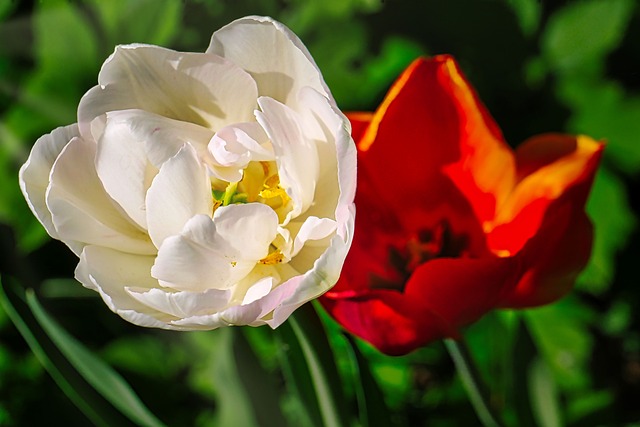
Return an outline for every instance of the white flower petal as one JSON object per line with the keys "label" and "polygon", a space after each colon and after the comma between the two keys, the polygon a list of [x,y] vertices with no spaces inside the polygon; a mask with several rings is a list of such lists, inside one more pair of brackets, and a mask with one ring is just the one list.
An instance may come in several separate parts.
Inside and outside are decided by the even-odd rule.
{"label": "white flower petal", "polygon": [[95,143],[86,141],[80,138],[74,138],[65,147],[54,164],[50,176],[50,183],[46,196],[47,206],[52,216],[52,221],[59,236],[64,242],[75,241],[84,244],[93,244],[139,254],[153,254],[155,250],[146,233],[135,226],[106,193],[96,173],[94,162],[96,150]]}
{"label": "white flower petal", "polygon": [[129,122],[120,115],[113,115],[109,112],[101,137],[97,141],[97,149],[95,165],[98,176],[107,192],[139,226],[146,229],[146,216],[145,197],[151,181],[157,172],[156,168],[149,163],[144,146],[144,142],[131,133]]}
{"label": "white flower petal", "polygon": [[205,167],[198,159],[194,148],[189,144],[185,144],[175,156],[165,162],[151,184],[146,196],[147,222],[149,234],[154,244],[159,248],[167,237],[179,234],[189,219],[199,214],[210,215],[213,209],[213,203],[210,184]]}
{"label": "white flower petal", "polygon": [[216,313],[211,315],[198,316],[194,316],[175,320],[171,322],[171,325],[177,329],[193,331],[198,331],[211,330],[230,325],[222,320],[220,317],[220,313]]}
{"label": "white flower petal", "polygon": [[217,132],[211,140],[208,147],[216,163],[221,166],[231,166],[235,165],[243,167],[250,161],[271,161],[276,159],[273,151],[263,146],[269,143],[268,137],[261,126],[255,122],[249,123],[237,123],[223,128]]}
{"label": "white flower petal", "polygon": [[319,241],[326,238],[335,232],[337,225],[334,220],[327,218],[312,217],[307,218],[302,225],[295,238],[294,243],[292,256],[296,256],[308,241]]}
{"label": "white flower petal", "polygon": [[270,292],[263,297],[248,305],[260,307],[260,313],[256,320],[251,324],[254,326],[268,324],[273,327],[273,317],[275,310],[279,307],[295,293],[298,281],[291,279],[277,286]]}
{"label": "white flower petal", "polygon": [[346,117],[338,110],[336,106],[318,92],[310,88],[302,88],[300,94],[301,104],[310,107],[301,111],[302,127],[307,137],[315,141],[318,152],[319,162],[321,166],[313,205],[297,220],[304,220],[308,216],[316,216],[320,218],[336,218],[336,210],[339,204],[352,200],[355,194],[356,165],[356,155],[355,146],[351,137],[351,126]]}
{"label": "white flower petal", "polygon": [[[186,223],[183,234],[169,237],[163,242],[151,272],[152,276],[159,280],[160,284],[174,289],[200,292],[210,289],[226,289],[228,278],[231,274],[231,267],[237,267],[237,262],[235,258],[228,259],[209,246],[214,246],[215,226],[207,215],[199,215],[194,217]],[[239,268],[247,270],[251,267],[241,264]]]}
{"label": "white flower petal", "polygon": [[199,157],[204,158],[208,156],[207,145],[214,133],[212,130],[190,123],[171,119],[146,111],[134,109],[108,112],[105,117],[105,123],[99,132],[92,130],[92,134],[97,142],[103,139],[104,129],[107,125],[114,128],[121,133],[125,141],[142,143],[148,160],[158,169],[170,158],[174,156],[186,142],[194,147]]}
{"label": "white flower petal", "polygon": [[224,167],[207,164],[206,166],[209,175],[214,178],[219,180],[224,181],[231,183],[241,181],[244,173],[242,168],[237,166],[229,167]]}
{"label": "white flower petal", "polygon": [[[250,158],[247,150],[242,150],[235,141],[219,131],[211,140],[209,146],[209,150],[217,164],[221,166],[235,166],[243,168],[248,164]],[[233,138],[236,134],[231,130]],[[223,128],[223,130],[227,130],[230,128]]]}
{"label": "white flower petal", "polygon": [[161,284],[180,290],[203,291],[207,289],[227,289],[233,286],[249,273],[260,259],[268,256],[269,246],[277,234],[278,218],[274,211],[265,205],[252,203],[244,205],[234,205],[217,208],[213,219],[203,215],[196,216],[189,221],[180,235],[167,238],[161,246],[152,272],[153,276],[159,279]]}
{"label": "white flower petal", "polygon": [[256,118],[263,127],[271,140],[275,154],[281,183],[294,201],[294,209],[290,215],[295,218],[310,207],[313,201],[320,168],[316,144],[305,137],[300,128],[300,117],[296,112],[287,106],[273,99],[262,97],[258,101],[262,111],[256,111]]}
{"label": "white flower petal", "polygon": [[214,329],[219,327],[247,325],[251,324],[257,320],[261,313],[260,305],[255,304],[251,304],[244,306],[234,306],[213,315],[197,316],[172,321],[172,325],[193,330],[207,330]]}
{"label": "white flower petal", "polygon": [[[337,107],[335,103],[330,101],[312,88],[302,88],[299,95],[302,103],[309,108],[302,112],[303,128],[309,137],[318,141],[319,162],[322,166],[313,206],[307,211],[305,215],[315,215],[319,217],[332,217],[328,209],[335,206],[335,217],[339,225],[338,234],[346,238],[350,232],[347,225],[351,220],[356,187],[356,148],[351,135],[351,126],[348,120]],[[314,126],[314,120],[319,124]]]}
{"label": "white flower petal", "polygon": [[265,249],[268,250],[270,244],[275,238],[277,233],[278,221],[277,215],[272,209],[265,205],[257,203],[250,203],[221,207],[216,210],[213,218],[217,234],[225,241],[228,248],[242,255],[244,259],[259,261],[266,256]]}
{"label": "white flower petal", "polygon": [[241,305],[246,305],[251,303],[265,296],[271,291],[274,284],[274,280],[273,277],[264,277],[256,282],[253,286],[250,287],[246,293]]}
{"label": "white flower petal", "polygon": [[103,65],[98,78],[99,85],[90,90],[81,100],[78,112],[78,121],[82,135],[89,131],[89,124],[95,118],[109,111],[129,109],[140,109],[171,118],[201,125],[216,130],[229,123],[250,121],[258,92],[252,77],[238,66],[218,56],[205,53],[184,53],[149,45],[134,44],[119,46]]}
{"label": "white flower petal", "polygon": [[[320,296],[332,287],[338,279],[353,237],[354,210],[345,227],[351,232],[344,238],[336,234],[331,240],[330,247],[317,257],[312,269],[307,271],[303,275],[294,277],[285,282],[281,286],[291,290],[275,309],[271,318],[266,321],[273,329],[281,324],[301,305]],[[295,259],[299,258],[303,251],[316,249],[312,247],[305,247]]]}
{"label": "white flower petal", "polygon": [[158,286],[157,282],[150,276],[149,272],[153,261],[153,257],[128,254],[102,247],[94,246],[86,246],[82,252],[76,272],[76,279],[86,287],[98,291],[105,303],[111,310],[132,323],[142,326],[148,327],[169,328],[166,322],[174,319],[170,316],[164,315],[138,302],[125,291],[126,287],[133,286],[144,289],[150,289]]}
{"label": "white flower petal", "polygon": [[139,302],[160,312],[166,313],[175,317],[181,318],[211,314],[215,313],[226,308],[231,296],[231,292],[227,290],[210,289],[203,292],[191,292],[187,291],[173,292],[158,288],[145,289],[135,288],[126,288],[126,291]]}
{"label": "white flower petal", "polygon": [[297,92],[301,87],[309,86],[331,98],[330,92],[323,80],[320,71],[306,48],[296,35],[280,23],[266,17],[251,16],[239,19],[222,28],[214,33],[207,51],[226,58],[249,72],[257,83],[259,95],[270,97],[290,105],[297,104]]}
{"label": "white flower petal", "polygon": [[26,162],[19,170],[19,179],[20,187],[27,202],[33,213],[43,225],[46,231],[54,238],[59,238],[52,221],[50,213],[46,205],[45,195],[49,182],[49,176],[54,163],[60,153],[72,138],[79,136],[77,124],[72,125],[57,128],[50,133],[39,138],[34,145]]}

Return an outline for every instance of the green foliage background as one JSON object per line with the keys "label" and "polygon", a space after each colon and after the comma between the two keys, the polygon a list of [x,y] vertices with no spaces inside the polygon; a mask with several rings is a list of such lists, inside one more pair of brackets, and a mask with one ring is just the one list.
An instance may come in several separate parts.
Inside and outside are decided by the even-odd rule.
{"label": "green foliage background", "polygon": [[[72,281],[75,258],[62,244],[50,240],[27,208],[17,185],[17,171],[37,138],[56,127],[74,122],[77,104],[83,93],[95,84],[100,65],[119,43],[144,42],[190,51],[204,51],[213,31],[234,19],[249,14],[270,15],[288,25],[309,47],[342,110],[374,110],[397,75],[417,56],[452,52],[513,146],[536,133],[555,131],[586,134],[607,140],[606,154],[587,208],[597,230],[592,260],[580,278],[576,291],[558,303],[535,310],[491,313],[466,331],[466,337],[492,392],[492,402],[510,426],[640,426],[640,242],[636,228],[640,211],[640,4],[633,0],[162,0],[0,0],[0,269],[5,287],[0,308],[0,426],[75,425],[98,423],[183,426],[320,425],[317,411],[306,403],[304,384],[297,384],[296,345],[296,329],[233,329],[204,333],[172,333],[133,327],[108,311],[96,295]],[[347,339],[331,320],[322,315],[337,363],[344,409],[354,425],[445,426],[478,424],[441,342],[400,358],[385,357],[360,341]],[[79,410],[84,403],[95,415]],[[23,287],[35,289],[23,298]],[[21,333],[33,338],[28,346]]]}

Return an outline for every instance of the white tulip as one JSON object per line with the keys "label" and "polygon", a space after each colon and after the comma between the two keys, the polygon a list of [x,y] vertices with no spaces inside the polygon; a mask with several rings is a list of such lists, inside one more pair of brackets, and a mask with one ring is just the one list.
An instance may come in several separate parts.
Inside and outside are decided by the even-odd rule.
{"label": "white tulip", "polygon": [[329,290],[336,282],[352,240],[355,209],[353,203],[356,181],[356,155],[348,121],[337,107],[313,59],[301,41],[283,25],[263,16],[238,19],[214,33],[206,53],[185,53],[143,44],[118,46],[101,68],[97,85],[84,95],[78,108],[78,123],[57,129],[38,140],[20,173],[20,186],[32,210],[51,236],[64,242],[80,257],[75,277],[87,288],[96,290],[111,310],[136,325],[179,330],[211,329],[231,325],[280,325],[297,307]]}

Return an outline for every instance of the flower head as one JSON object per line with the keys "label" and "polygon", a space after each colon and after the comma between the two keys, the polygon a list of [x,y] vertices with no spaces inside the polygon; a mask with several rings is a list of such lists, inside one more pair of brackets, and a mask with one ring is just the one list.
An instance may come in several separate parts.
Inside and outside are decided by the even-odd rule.
{"label": "flower head", "polygon": [[603,146],[588,137],[551,134],[532,137],[513,152],[451,57],[439,56],[431,59],[418,59],[401,75],[375,113],[354,113],[350,115],[359,152],[358,189],[356,197],[359,212],[354,243],[337,286],[322,298],[323,306],[346,328],[388,354],[404,354],[434,339],[457,336],[460,328],[473,322],[495,307],[517,308],[546,304],[559,298],[570,290],[577,274],[589,259],[592,237],[591,224],[584,212],[584,206]]}
{"label": "flower head", "polygon": [[57,129],[38,140],[20,173],[21,188],[31,208],[51,236],[64,242],[80,257],[75,277],[87,287],[98,291],[109,308],[130,322],[144,326],[183,330],[210,329],[227,325],[279,325],[299,306],[323,293],[335,284],[352,239],[354,215],[355,151],[348,120],[340,113],[313,59],[299,39],[283,25],[268,18],[248,17],[237,20],[214,33],[206,53],[187,53],[141,44],[118,46],[101,68],[97,85],[84,95],[78,108],[78,123]]}

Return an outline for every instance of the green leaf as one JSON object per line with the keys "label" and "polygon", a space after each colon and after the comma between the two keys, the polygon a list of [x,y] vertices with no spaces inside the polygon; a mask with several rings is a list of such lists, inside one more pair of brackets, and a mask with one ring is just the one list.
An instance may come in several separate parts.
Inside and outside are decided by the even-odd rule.
{"label": "green leaf", "polygon": [[352,336],[348,334],[344,334],[351,350],[352,354],[353,364],[357,367],[356,372],[356,393],[360,415],[358,420],[363,427],[387,427],[391,425],[391,419],[389,411],[382,392],[370,369],[369,361],[365,357],[359,349],[357,344]]}
{"label": "green leaf", "polygon": [[14,0],[0,0],[0,20],[4,19],[7,16],[14,10],[18,3]]}
{"label": "green leaf", "polygon": [[587,291],[598,294],[608,289],[614,278],[616,258],[619,252],[624,248],[636,225],[636,219],[630,207],[625,187],[622,182],[606,168],[602,167],[597,174],[587,206],[587,211],[594,224],[594,244],[590,261],[585,269],[578,278],[578,286]]}
{"label": "green leaf", "polygon": [[633,0],[584,0],[570,3],[550,17],[541,40],[541,48],[543,55],[555,70],[563,72],[579,72],[587,63],[592,64],[601,59],[618,45],[624,34],[635,4]]}
{"label": "green leaf", "polygon": [[297,0],[291,0],[293,7],[289,7],[283,14],[281,19],[288,24],[293,31],[300,36],[302,36],[319,27],[321,28],[323,22],[349,21],[356,12],[365,12],[371,13],[377,11],[382,8],[382,3],[377,0],[327,0],[319,1]]}
{"label": "green leaf", "polygon": [[523,33],[526,36],[532,36],[539,27],[542,9],[542,5],[540,1],[536,0],[507,0],[508,3],[512,8],[518,20]]}
{"label": "green leaf", "polygon": [[613,303],[602,319],[601,326],[602,330],[608,335],[613,336],[624,334],[629,329],[632,322],[634,309],[632,307],[632,303],[628,301],[620,299],[613,302]]}
{"label": "green leaf", "polygon": [[559,97],[572,109],[573,113],[568,122],[568,130],[577,133],[584,133],[598,139],[603,139],[608,143],[604,153],[606,159],[611,159],[617,167],[628,173],[634,173],[640,170],[640,150],[638,150],[638,135],[640,135],[640,96],[628,96],[626,89],[616,82],[601,81],[593,82],[583,79],[568,79],[559,80],[558,89]]}
{"label": "green leaf", "polygon": [[[490,393],[490,400],[496,409],[500,409],[505,420],[516,417],[514,410],[509,405],[512,395],[511,389],[513,381],[513,358],[519,324],[518,312],[501,310],[489,313],[465,330],[465,340],[473,356],[478,369],[486,380]],[[501,340],[494,340],[498,335]],[[489,347],[486,342],[493,342]]]}
{"label": "green leaf", "polygon": [[503,426],[500,415],[495,413],[489,397],[489,391],[478,370],[465,343],[461,340],[456,340],[449,338],[443,341],[454,363],[458,377],[466,389],[469,400],[473,407],[478,418],[484,427],[499,427]]}
{"label": "green leaf", "polygon": [[[162,426],[139,401],[123,380],[113,371],[109,374],[103,375],[108,368],[98,359],[51,320],[38,303],[32,290],[28,290],[26,295],[28,303],[23,300],[24,295],[17,285],[9,285],[3,281],[0,285],[0,304],[7,313],[37,358],[61,389],[84,414],[97,426],[123,426],[134,425],[133,421],[142,426]],[[97,379],[106,383],[101,388],[112,386],[116,388],[105,395],[100,394],[90,381]],[[109,402],[109,397],[117,390],[125,394]],[[86,371],[81,372],[81,369],[97,369],[97,372],[85,377]],[[115,409],[116,405],[127,406],[122,413]],[[70,356],[74,361],[69,358],[69,351],[77,353]],[[82,360],[77,367],[78,360]],[[124,418],[128,414],[131,418]]]}
{"label": "green leaf", "polygon": [[[254,352],[245,335],[245,328],[239,329],[234,328],[232,351],[232,356],[235,361],[238,376],[245,389],[259,425],[264,426],[285,426],[287,423],[280,409],[281,400],[284,394],[282,389],[276,385],[273,377],[265,370]],[[225,425],[240,425],[238,424],[222,424]]]}
{"label": "green leaf", "polygon": [[[273,397],[273,390],[264,391],[264,385],[257,385],[260,379],[252,378],[253,386],[259,386],[262,390],[253,389],[247,385],[243,384],[243,380],[250,381],[249,377],[256,372],[261,371],[256,366],[255,356],[239,331],[227,328],[215,332],[222,335],[221,345],[223,350],[217,357],[214,370],[214,382],[217,383],[219,411],[217,419],[221,426],[236,426],[266,425],[264,416],[265,412],[273,411],[280,420],[275,425],[285,425],[279,410],[279,402]],[[255,392],[261,392],[271,396],[255,396]]]}
{"label": "green leaf", "polygon": [[411,62],[424,53],[424,49],[416,42],[400,37],[390,37],[384,40],[379,53],[375,56],[368,54],[366,49],[367,41],[365,29],[361,26],[351,22],[332,24],[334,30],[328,33],[323,33],[321,38],[308,46],[341,108],[347,110],[373,110],[390,85]]}
{"label": "green leaf", "polygon": [[515,338],[513,353],[516,356],[512,358],[513,380],[512,392],[509,397],[515,411],[518,427],[537,427],[536,418],[531,404],[532,400],[530,387],[525,386],[530,383],[530,369],[534,360],[539,357],[539,352],[532,338],[530,331],[522,321],[522,316],[519,311],[516,317],[517,332]]}
{"label": "green leaf", "polygon": [[596,391],[588,390],[587,392],[575,397],[568,402],[567,409],[567,422],[571,424],[580,420],[587,421],[581,425],[588,425],[588,421],[593,413],[611,407],[615,400],[614,393],[609,390],[600,390]]}
{"label": "green leaf", "polygon": [[208,398],[215,400],[215,411],[209,411],[200,415],[200,425],[241,426],[263,426],[273,425],[284,426],[288,424],[281,411],[283,391],[278,387],[270,373],[264,369],[246,338],[244,328],[222,328],[212,332],[195,332],[180,334],[188,340],[185,344],[193,364],[190,374],[191,387]]}
{"label": "green leaf", "polygon": [[215,341],[211,333],[198,333],[203,340],[209,342],[204,344],[208,347],[214,343],[216,348],[205,362],[207,369],[197,371],[198,376],[206,376],[209,378],[200,378],[201,381],[211,382],[216,398],[216,404],[215,425],[226,426],[258,426],[257,421],[248,396],[238,377],[238,371],[232,348],[234,338],[233,331],[229,327],[215,331]]}
{"label": "green leaf", "polygon": [[[158,381],[170,381],[180,376],[180,372],[187,368],[192,356],[184,346],[176,345],[175,339],[163,340],[154,335],[147,335],[138,334],[131,336],[123,336],[110,341],[100,352],[101,357],[115,367]],[[162,354],[161,358],[156,356]]]}
{"label": "green leaf", "polygon": [[556,377],[559,385],[566,390],[574,390],[587,386],[589,379],[587,364],[592,351],[593,339],[588,329],[594,313],[570,297],[566,297],[554,304],[525,311],[523,314],[536,346]]}
{"label": "green leaf", "polygon": [[90,384],[106,399],[130,419],[140,425],[149,426],[159,426],[163,425],[144,405],[123,378],[108,365],[82,345],[57,324],[46,312],[38,301],[33,291],[27,291],[26,295],[27,303],[40,325],[54,343],[83,377]]}
{"label": "green leaf", "polygon": [[538,357],[532,361],[529,372],[529,390],[533,411],[537,421],[537,425],[543,427],[561,427],[565,425],[562,421],[556,385],[552,374],[548,366],[542,359]]}
{"label": "green leaf", "polygon": [[289,404],[291,413],[299,417],[299,425],[306,426],[322,427],[322,418],[314,387],[311,381],[304,380],[309,377],[308,367],[300,346],[296,339],[295,335],[291,326],[287,321],[275,330],[275,335],[280,349],[279,354],[280,358],[280,362],[287,387],[293,400]]}
{"label": "green leaf", "polygon": [[281,341],[285,345],[283,361],[288,378],[289,384],[295,388],[309,412],[309,420],[317,426],[334,427],[347,426],[350,422],[345,399],[331,348],[321,322],[316,313],[312,304],[307,303],[295,311],[293,315],[282,325],[276,330]]}
{"label": "green leaf", "polygon": [[183,2],[179,0],[92,0],[88,3],[93,7],[104,29],[105,41],[104,45],[106,49],[112,50],[115,45],[129,43],[146,43],[164,46],[168,45],[179,32],[183,6]]}
{"label": "green leaf", "polygon": [[35,54],[39,67],[45,69],[49,73],[54,73],[61,76],[78,75],[87,71],[93,71],[98,60],[97,51],[97,43],[95,35],[86,17],[78,9],[70,3],[64,2],[55,3],[47,2],[40,2],[38,9],[34,16],[35,48]]}

